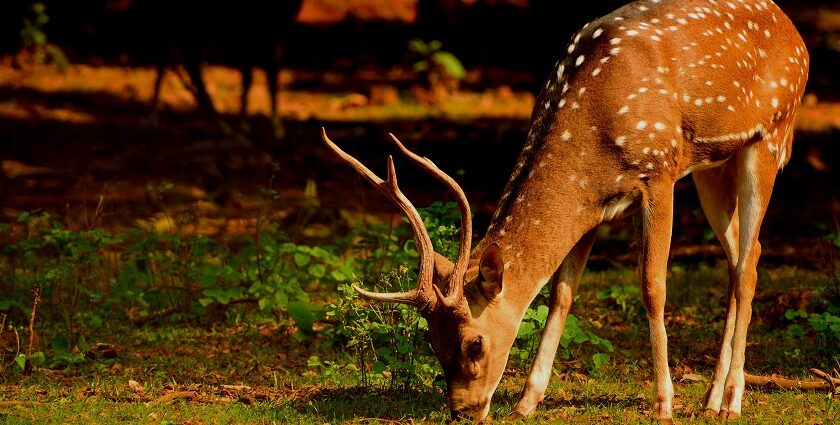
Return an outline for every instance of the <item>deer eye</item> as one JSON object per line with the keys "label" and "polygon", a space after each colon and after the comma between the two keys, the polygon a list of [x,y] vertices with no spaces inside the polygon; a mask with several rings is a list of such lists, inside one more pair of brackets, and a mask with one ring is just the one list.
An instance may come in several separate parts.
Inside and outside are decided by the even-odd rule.
{"label": "deer eye", "polygon": [[483,344],[483,340],[481,336],[479,336],[469,344],[468,349],[468,353],[470,357],[477,357],[482,352]]}

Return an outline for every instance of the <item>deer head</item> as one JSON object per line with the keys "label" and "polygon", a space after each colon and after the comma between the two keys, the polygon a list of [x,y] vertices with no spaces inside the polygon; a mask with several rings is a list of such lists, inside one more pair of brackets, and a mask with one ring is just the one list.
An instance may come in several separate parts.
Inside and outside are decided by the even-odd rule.
{"label": "deer head", "polygon": [[485,248],[480,258],[477,277],[467,283],[466,278],[471,249],[472,226],[470,208],[464,192],[458,184],[431,161],[410,151],[391,133],[390,138],[403,154],[444,184],[456,197],[461,218],[459,255],[455,263],[434,251],[430,237],[417,210],[401,191],[398,185],[392,157],[387,162],[387,178],[383,180],[332,142],[322,128],[322,137],[328,148],[401,208],[410,222],[420,259],[417,288],[406,292],[392,293],[370,292],[354,285],[354,289],[364,298],[375,301],[400,303],[415,306],[428,323],[430,343],[436,356],[440,362],[447,382],[449,403],[453,417],[467,416],[478,419],[485,417],[489,410],[491,398],[502,376],[510,348],[517,333],[518,322],[509,319],[521,314],[514,305],[509,305],[501,295],[504,266],[499,248],[494,244]]}

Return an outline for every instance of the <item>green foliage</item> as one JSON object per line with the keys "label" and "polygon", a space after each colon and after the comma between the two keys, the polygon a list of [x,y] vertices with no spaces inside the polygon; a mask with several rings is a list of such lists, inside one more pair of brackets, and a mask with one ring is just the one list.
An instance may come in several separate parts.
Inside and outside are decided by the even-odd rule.
{"label": "green foliage", "polygon": [[[16,223],[0,227],[0,238],[4,243],[0,274],[6,277],[0,288],[8,296],[0,300],[0,312],[9,315],[11,325],[28,323],[32,289],[37,284],[43,288],[43,302],[36,323],[48,323],[53,335],[43,334],[51,349],[32,354],[32,365],[56,368],[74,368],[95,356],[86,340],[86,332],[119,321],[137,326],[186,320],[215,324],[221,315],[238,323],[245,314],[295,324],[295,339],[315,341],[316,324],[322,317],[333,324],[320,333],[326,343],[352,356],[352,362],[316,359],[323,375],[354,374],[356,381],[368,386],[415,387],[429,383],[439,368],[425,336],[428,326],[415,307],[362,301],[348,283],[380,291],[403,291],[416,286],[418,254],[408,225],[377,224],[357,227],[334,245],[312,246],[291,242],[276,225],[262,223],[254,236],[224,241],[200,235],[185,235],[173,232],[182,224],[166,215],[167,225],[156,224],[115,233],[101,228],[74,230],[44,212],[19,213]],[[419,210],[436,251],[452,259],[456,256],[460,237],[458,205],[438,202]],[[576,317],[569,315],[559,355],[571,359],[586,343],[593,368],[601,368],[609,361],[610,343],[579,325]],[[549,310],[544,304],[527,311],[511,358],[523,362],[533,354]],[[174,334],[148,327],[144,333],[147,342],[175,340]],[[153,195],[162,197],[173,185],[163,183],[149,188]],[[327,306],[311,297],[317,292],[333,299]]]}
{"label": "green foliage", "polygon": [[[839,359],[837,352],[840,347],[840,284],[838,284],[838,275],[834,269],[832,262],[825,271],[828,276],[823,281],[823,285],[814,292],[815,298],[803,308],[797,309],[789,309],[784,313],[784,318],[787,323],[786,334],[789,339],[798,342],[798,346],[785,352],[791,357],[798,359],[804,357],[805,353],[817,353],[833,358],[835,362]],[[824,238],[835,244],[839,243],[837,237],[833,234]],[[835,249],[833,246],[829,246],[829,250]]]}
{"label": "green foliage", "polygon": [[[365,385],[386,385],[406,388],[421,385],[432,377],[436,369],[436,363],[431,349],[424,337],[429,327],[416,308],[400,304],[368,302],[362,301],[350,285],[339,285],[339,295],[327,308],[326,317],[336,322],[331,339],[334,345],[346,347],[350,351],[357,366],[359,382]],[[371,254],[366,256],[361,255],[358,262],[362,270],[373,272],[365,275],[379,275],[374,285],[376,291],[404,291],[416,286],[417,271],[405,265],[415,263],[418,255],[409,230],[403,226],[394,228],[380,225],[373,225],[358,230],[353,235],[361,248]],[[431,238],[436,251],[451,258],[457,253],[459,228],[454,224],[459,222],[457,205],[453,203],[444,204],[437,202],[428,207],[418,209]],[[370,285],[358,280],[360,286]]]}
{"label": "green foliage", "polygon": [[[568,314],[559,345],[558,356],[563,359],[569,360],[577,357],[581,349],[588,345],[589,350],[594,352],[591,356],[592,365],[595,370],[600,369],[608,364],[613,347],[610,341],[600,337],[590,330],[583,328],[575,315]],[[544,328],[548,313],[548,306],[540,305],[535,308],[529,308],[521,325],[514,345],[511,350],[510,358],[524,365],[535,355],[535,351],[539,343],[542,329]]]}
{"label": "green foliage", "polygon": [[813,336],[819,338],[823,342],[835,346],[840,346],[840,310],[837,306],[831,305],[828,310],[822,313],[808,313],[803,310],[787,310],[784,317],[790,322],[787,329],[789,336],[796,338],[803,338]]}
{"label": "green foliage", "polygon": [[598,292],[596,297],[600,300],[608,300],[616,307],[620,309],[625,319],[629,322],[638,322],[645,316],[644,308],[641,302],[641,297],[639,289],[637,285],[611,285],[609,289]]}
{"label": "green foliage", "polygon": [[418,39],[412,39],[408,45],[409,50],[414,58],[413,67],[414,72],[432,89],[441,88],[444,90],[453,90],[457,87],[457,83],[466,77],[466,71],[462,63],[453,53],[442,50],[442,43],[437,40],[428,42]]}
{"label": "green foliage", "polygon": [[128,321],[139,325],[161,320],[212,319],[219,313],[236,316],[245,312],[294,322],[298,328],[297,338],[311,338],[316,320],[323,315],[320,307],[310,299],[310,289],[320,287],[335,288],[339,282],[347,281],[357,272],[351,261],[341,258],[339,249],[331,246],[316,247],[292,243],[275,227],[265,225],[257,236],[237,241],[221,241],[204,236],[157,232],[154,228],[134,228],[122,233],[110,232],[102,228],[87,230],[72,230],[45,212],[20,212],[14,224],[0,227],[0,241],[4,242],[0,262],[0,290],[4,295],[0,303],[0,314],[6,314],[11,325],[28,323],[32,302],[32,289],[38,284],[43,290],[43,306],[39,311],[37,323],[48,323],[61,340],[53,340],[50,360],[44,363],[49,367],[66,367],[83,361],[88,350],[81,335],[106,323]]}
{"label": "green foliage", "polygon": [[[328,306],[327,317],[336,320],[332,341],[337,345],[345,347],[353,357],[357,373],[357,381],[366,386],[386,386],[406,388],[418,386],[428,381],[435,371],[435,362],[432,351],[424,339],[427,324],[414,307],[389,303],[368,303],[361,300],[356,292],[348,285],[343,285],[339,288],[341,296]],[[409,280],[407,267],[403,266],[389,273],[384,281],[392,281],[398,286],[406,287],[413,284],[413,280]]]}
{"label": "green foliage", "polygon": [[57,65],[62,72],[67,68],[69,61],[61,49],[49,41],[44,27],[49,23],[50,19],[46,12],[46,4],[39,2],[34,2],[29,5],[28,14],[22,20],[22,27],[20,33],[21,45],[23,49],[31,54],[31,60],[37,64],[45,64],[49,63]]}

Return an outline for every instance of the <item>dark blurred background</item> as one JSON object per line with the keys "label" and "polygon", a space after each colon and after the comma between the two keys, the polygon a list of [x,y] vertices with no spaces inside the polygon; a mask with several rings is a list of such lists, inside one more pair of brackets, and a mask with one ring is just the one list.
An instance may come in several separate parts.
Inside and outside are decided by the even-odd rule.
{"label": "dark blurred background", "polygon": [[[80,211],[104,198],[106,223],[120,228],[168,209],[200,204],[207,206],[202,214],[221,219],[201,231],[214,236],[234,231],[228,223],[231,218],[251,217],[269,205],[278,212],[276,220],[298,220],[300,209],[315,197],[319,209],[308,218],[309,224],[340,222],[343,210],[394,213],[393,208],[324,151],[318,133],[324,125],[336,141],[378,171],[384,170],[386,132],[393,132],[461,181],[475,207],[477,234],[483,231],[523,143],[534,95],[575,30],[626,2],[609,0],[574,3],[551,0],[388,0],[216,1],[109,0],[49,1],[7,0],[0,2],[0,201],[3,221],[11,221],[18,212],[40,208],[70,220],[79,220]],[[785,261],[818,262],[815,241],[837,232],[838,194],[837,143],[840,114],[837,71],[840,65],[840,4],[832,1],[778,1],[797,25],[807,42],[813,62],[792,161],[780,177],[763,232],[770,244],[764,255]],[[680,181],[675,245],[695,246],[712,239],[689,180]],[[417,170],[398,161],[401,182],[417,205],[446,199],[446,192]],[[621,222],[613,226],[615,238],[616,246],[626,247],[631,227]],[[174,185],[165,197],[152,196],[150,187],[164,183]],[[719,249],[692,251],[701,255],[721,256]],[[267,202],[265,189],[276,194]]]}

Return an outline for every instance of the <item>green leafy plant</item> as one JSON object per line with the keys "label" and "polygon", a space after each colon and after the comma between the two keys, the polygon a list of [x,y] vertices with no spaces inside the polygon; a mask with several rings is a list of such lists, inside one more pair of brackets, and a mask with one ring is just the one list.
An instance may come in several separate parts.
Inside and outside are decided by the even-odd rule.
{"label": "green leafy plant", "polygon": [[412,68],[418,77],[432,93],[433,97],[440,97],[448,95],[457,90],[460,81],[466,77],[466,71],[462,63],[453,53],[442,50],[442,43],[437,40],[428,42],[418,39],[413,39],[407,44],[414,59]]}
{"label": "green leafy plant", "polygon": [[[339,344],[343,344],[356,362],[359,382],[367,386],[375,385],[407,388],[421,385],[434,375],[434,358],[430,347],[425,340],[425,333],[428,329],[426,321],[419,314],[415,308],[406,305],[385,303],[369,303],[361,300],[356,292],[348,285],[343,285],[339,288],[341,296],[328,307],[327,318],[336,320],[334,339]],[[413,285],[408,279],[408,269],[404,266],[388,274],[386,281],[395,280],[397,285]]]}
{"label": "green leafy plant", "polygon": [[29,4],[28,13],[22,20],[22,28],[20,32],[21,43],[23,50],[29,54],[29,59],[36,64],[55,64],[62,72],[65,71],[69,63],[68,59],[60,48],[49,41],[44,27],[49,23],[50,19],[46,12],[46,4],[39,2]]}
{"label": "green leafy plant", "polygon": [[[592,366],[597,370],[603,368],[610,360],[609,353],[613,352],[613,347],[610,341],[600,337],[593,332],[583,328],[575,315],[568,314],[559,345],[558,356],[564,359],[574,359],[586,343],[588,344],[593,352],[590,357]],[[533,357],[540,340],[541,332],[545,325],[549,309],[546,305],[538,305],[537,307],[528,309],[518,331],[516,342],[512,348],[510,357],[523,365]]]}
{"label": "green leafy plant", "polygon": [[637,322],[645,316],[644,308],[640,301],[641,297],[638,286],[634,285],[611,285],[609,289],[604,290],[597,293],[598,300],[607,300],[611,302],[613,306],[619,308],[627,322]]}
{"label": "green leafy plant", "polygon": [[[428,325],[416,308],[400,304],[382,303],[369,303],[360,299],[350,285],[339,285],[339,297],[327,307],[326,318],[336,322],[332,336],[333,343],[349,349],[358,367],[360,382],[366,385],[386,385],[404,387],[417,386],[429,381],[434,374],[436,361],[425,337]],[[386,291],[403,291],[416,286],[416,270],[405,265],[415,263],[418,256],[410,231],[404,226],[372,225],[358,229],[352,236],[361,254],[358,263],[365,276],[376,276],[372,282],[356,282],[360,285]],[[436,202],[425,208],[418,209],[436,251],[451,258],[457,253],[459,229],[456,224],[459,220],[457,204]]]}
{"label": "green leafy plant", "polygon": [[788,309],[785,314],[784,318],[791,322],[787,329],[789,335],[796,338],[804,338],[809,334],[813,334],[825,342],[837,346],[840,342],[840,308],[831,304],[826,312],[820,313],[808,313],[803,310],[796,310]]}

